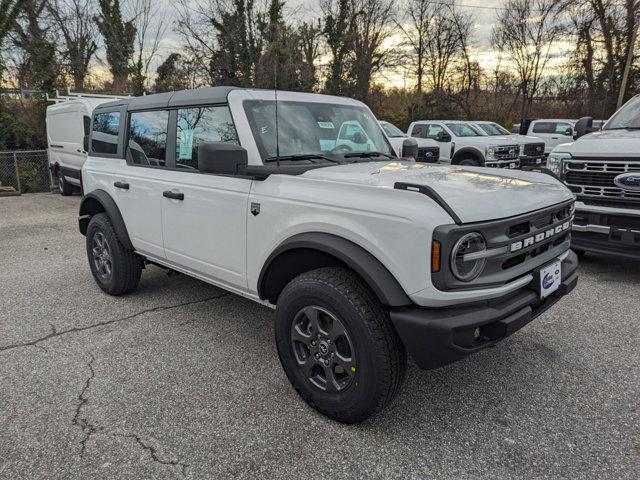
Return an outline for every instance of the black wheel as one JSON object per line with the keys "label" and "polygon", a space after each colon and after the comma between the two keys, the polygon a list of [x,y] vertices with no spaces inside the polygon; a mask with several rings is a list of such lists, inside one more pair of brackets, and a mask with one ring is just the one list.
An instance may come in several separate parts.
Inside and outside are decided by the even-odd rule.
{"label": "black wheel", "polygon": [[399,391],[406,367],[406,352],[382,305],[362,280],[351,271],[341,268],[323,268],[299,275],[285,287],[278,300],[276,312],[275,335],[281,363],[294,388],[307,403],[322,414],[343,423],[358,423],[380,411]]}
{"label": "black wheel", "polygon": [[58,168],[57,171],[58,186],[60,194],[63,196],[67,196],[72,195],[73,191],[73,186],[67,182],[60,168]]}
{"label": "black wheel", "polygon": [[473,158],[465,158],[458,162],[458,165],[463,166],[472,166],[479,167],[481,163],[477,160]]}
{"label": "black wheel", "polygon": [[87,228],[86,241],[86,248],[91,271],[96,282],[102,290],[112,295],[119,295],[131,292],[136,289],[140,280],[143,265],[141,257],[124,247],[117,237],[107,213],[100,213],[92,217]]}

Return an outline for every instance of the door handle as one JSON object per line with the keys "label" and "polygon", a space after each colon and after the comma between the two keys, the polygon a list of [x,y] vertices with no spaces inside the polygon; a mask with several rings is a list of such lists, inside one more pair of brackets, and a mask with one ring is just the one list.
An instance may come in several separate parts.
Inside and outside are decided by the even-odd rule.
{"label": "door handle", "polygon": [[128,190],[130,186],[128,185],[130,184],[123,182],[118,181],[114,182],[114,184],[115,187],[121,189]]}
{"label": "door handle", "polygon": [[167,198],[178,200],[184,200],[184,194],[182,193],[168,190],[163,192],[163,196]]}

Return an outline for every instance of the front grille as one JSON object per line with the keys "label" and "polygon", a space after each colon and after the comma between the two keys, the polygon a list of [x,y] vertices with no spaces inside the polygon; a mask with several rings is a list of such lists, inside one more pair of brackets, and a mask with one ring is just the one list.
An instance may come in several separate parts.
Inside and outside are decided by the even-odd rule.
{"label": "front grille", "polygon": [[566,161],[566,171],[564,175],[564,179],[569,188],[580,197],[599,199],[613,199],[620,201],[640,202],[640,192],[633,192],[624,190],[615,185],[614,181],[615,177],[623,173],[632,172],[640,172],[640,161],[626,161],[622,159],[599,160],[593,159],[575,159]]}
{"label": "front grille", "polygon": [[498,160],[515,160],[519,158],[519,147],[516,145],[509,145],[507,146],[500,146],[495,148],[495,158]]}
{"label": "front grille", "polygon": [[545,151],[545,143],[529,143],[524,145],[523,154],[525,156],[540,156],[544,155]]}
{"label": "front grille", "polygon": [[431,163],[439,161],[439,147],[422,147],[418,149],[416,161],[419,162],[426,162]]}

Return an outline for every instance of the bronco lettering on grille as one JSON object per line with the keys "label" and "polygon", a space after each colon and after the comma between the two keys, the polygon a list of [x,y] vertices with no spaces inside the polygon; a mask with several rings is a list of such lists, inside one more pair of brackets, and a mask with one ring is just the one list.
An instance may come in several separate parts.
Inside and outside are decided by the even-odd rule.
{"label": "bronco lettering on grille", "polygon": [[520,241],[513,242],[510,247],[510,252],[515,252],[546,240],[555,236],[570,228],[570,222],[566,222],[562,224],[555,227],[539,233],[533,236],[528,237]]}

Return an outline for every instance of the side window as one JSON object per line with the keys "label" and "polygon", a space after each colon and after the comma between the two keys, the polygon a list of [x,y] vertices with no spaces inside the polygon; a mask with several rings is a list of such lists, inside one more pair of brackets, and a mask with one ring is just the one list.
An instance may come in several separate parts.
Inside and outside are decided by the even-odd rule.
{"label": "side window", "polygon": [[112,154],[117,154],[118,139],[120,120],[120,112],[106,112],[95,114],[93,122],[91,140],[93,152],[97,153]]}
{"label": "side window", "polygon": [[424,138],[426,137],[426,130],[427,126],[423,124],[415,124],[411,132],[411,136],[413,137]]}
{"label": "side window", "polygon": [[198,147],[200,143],[205,141],[239,143],[237,135],[228,106],[209,107],[178,109],[177,114],[176,157],[176,165],[177,169],[198,170]]}
{"label": "side window", "polygon": [[439,133],[444,131],[444,129],[441,125],[435,124],[429,124],[428,127],[427,134],[427,138],[436,139]]}
{"label": "side window", "polygon": [[536,122],[533,127],[533,133],[537,133],[550,134],[554,133],[557,124],[554,122]]}
{"label": "side window", "polygon": [[127,149],[127,157],[133,164],[160,167],[165,167],[168,123],[169,111],[150,111],[146,112],[135,112],[130,115],[129,130],[129,135]]}
{"label": "side window", "polygon": [[85,136],[90,134],[91,128],[91,117],[86,115],[84,116],[83,117],[83,128],[84,134]]}
{"label": "side window", "polygon": [[574,130],[573,129],[573,128],[570,124],[566,123],[556,123],[555,133],[559,134],[564,135],[568,129]]}

